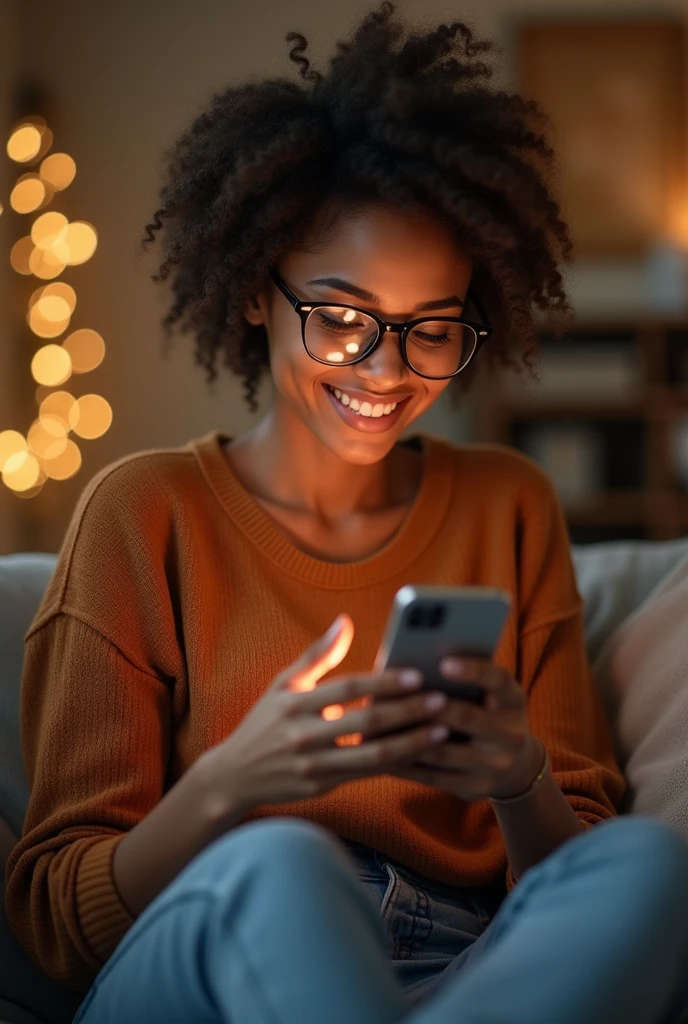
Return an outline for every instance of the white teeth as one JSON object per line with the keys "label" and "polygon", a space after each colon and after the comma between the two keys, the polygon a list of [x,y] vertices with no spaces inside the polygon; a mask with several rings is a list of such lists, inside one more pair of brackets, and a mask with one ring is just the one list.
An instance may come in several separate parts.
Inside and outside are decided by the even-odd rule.
{"label": "white teeth", "polygon": [[342,404],[349,407],[359,415],[369,417],[378,418],[384,415],[389,415],[396,407],[398,403],[390,403],[386,404],[378,403],[374,405],[372,403],[365,401],[361,403],[355,398],[351,398],[346,393],[334,388],[330,388],[331,391]]}

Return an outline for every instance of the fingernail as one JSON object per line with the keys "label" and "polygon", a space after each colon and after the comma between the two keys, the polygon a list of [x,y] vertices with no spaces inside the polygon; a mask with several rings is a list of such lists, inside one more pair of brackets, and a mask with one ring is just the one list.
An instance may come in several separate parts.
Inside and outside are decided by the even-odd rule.
{"label": "fingernail", "polygon": [[439,709],[445,707],[447,703],[447,697],[441,693],[433,693],[425,699],[425,704],[428,709],[433,710]]}
{"label": "fingernail", "polygon": [[445,658],[441,663],[442,670],[453,674],[461,674],[465,668],[465,663],[463,660],[454,658]]}
{"label": "fingernail", "polygon": [[443,726],[434,726],[430,731],[430,735],[431,739],[437,741],[445,739],[449,734],[449,727]]}
{"label": "fingernail", "polygon": [[326,639],[330,640],[334,638],[339,631],[342,624],[342,615],[337,616],[337,617],[329,628],[326,634]]}
{"label": "fingernail", "polygon": [[399,676],[399,681],[402,686],[410,688],[418,687],[423,682],[422,675],[418,670],[412,669],[404,669]]}

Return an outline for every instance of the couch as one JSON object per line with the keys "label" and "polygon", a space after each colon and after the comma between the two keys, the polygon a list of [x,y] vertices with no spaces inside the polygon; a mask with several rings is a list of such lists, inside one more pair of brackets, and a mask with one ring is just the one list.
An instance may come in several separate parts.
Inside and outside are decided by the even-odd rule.
{"label": "couch", "polygon": [[[3,883],[6,857],[21,829],[29,792],[23,768],[18,722],[20,681],[23,657],[23,638],[51,576],[57,557],[43,553],[22,553],[0,556],[0,861]],[[573,548],[573,554],[580,592],[585,600],[587,648],[593,666],[609,664],[605,654],[611,639],[649,603],[678,566],[688,564],[688,539],[662,542],[610,542]],[[19,946],[4,919],[4,898],[0,904],[0,1024],[69,1024],[82,996],[73,994],[41,973]],[[602,696],[615,722],[623,723],[623,717],[618,717],[619,703],[607,689]],[[679,788],[680,813],[688,819],[688,787],[682,787],[682,778]],[[658,684],[654,669],[643,683],[643,690]],[[688,674],[680,705],[682,714],[688,701]],[[685,649],[688,666],[688,633],[686,629]],[[630,752],[626,750],[620,763],[624,765]],[[673,708],[669,716],[675,723],[676,714]],[[623,813],[632,813],[638,809],[631,806]],[[619,732],[618,747],[624,747]]]}

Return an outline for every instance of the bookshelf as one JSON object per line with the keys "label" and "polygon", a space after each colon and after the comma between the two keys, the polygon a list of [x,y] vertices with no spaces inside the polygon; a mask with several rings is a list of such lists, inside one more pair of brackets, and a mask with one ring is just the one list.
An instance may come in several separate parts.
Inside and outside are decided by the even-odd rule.
{"label": "bookshelf", "polygon": [[639,322],[577,322],[564,338],[554,341],[545,328],[541,330],[540,382],[534,385],[527,376],[502,371],[483,376],[477,406],[476,439],[510,445],[535,458],[552,477],[565,508],[573,544],[625,538],[663,540],[688,535],[688,321],[647,321]]}

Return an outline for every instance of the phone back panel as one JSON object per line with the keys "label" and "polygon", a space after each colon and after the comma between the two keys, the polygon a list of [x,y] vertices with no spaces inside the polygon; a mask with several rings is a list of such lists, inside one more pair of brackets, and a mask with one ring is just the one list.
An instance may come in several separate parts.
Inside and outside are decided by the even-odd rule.
{"label": "phone back panel", "polygon": [[453,655],[470,655],[491,658],[497,646],[510,609],[511,600],[509,594],[498,589],[473,587],[461,588],[418,587],[406,586],[397,593],[375,665],[376,672],[385,667],[413,667],[422,672],[427,686],[446,682],[439,674],[438,664],[445,657]]}

